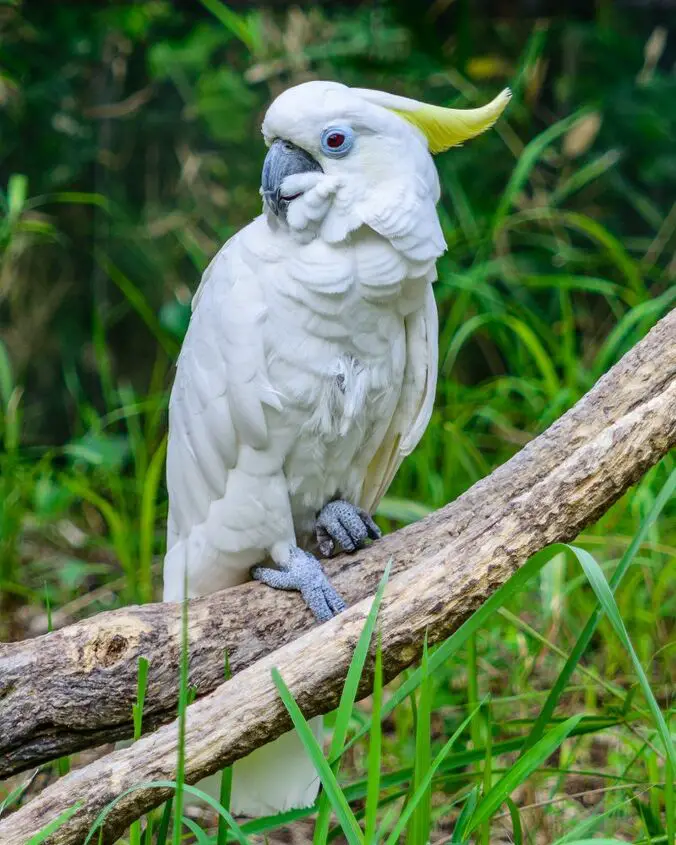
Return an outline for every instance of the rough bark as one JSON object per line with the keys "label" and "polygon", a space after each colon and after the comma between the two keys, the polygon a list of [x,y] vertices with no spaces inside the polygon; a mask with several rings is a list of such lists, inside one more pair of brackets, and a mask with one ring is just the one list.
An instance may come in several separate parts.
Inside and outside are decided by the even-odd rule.
{"label": "rough bark", "polygon": [[[326,568],[353,607],[322,627],[316,629],[296,594],[272,593],[256,583],[189,602],[191,681],[204,696],[190,706],[186,739],[186,780],[193,783],[287,730],[290,723],[270,676],[270,667],[277,666],[307,717],[334,707],[370,602],[362,599],[372,593],[388,559],[394,563],[380,618],[386,677],[390,678],[417,659],[426,630],[433,643],[449,635],[534,553],[553,542],[570,540],[605,511],[676,443],[676,310],[618,363],[574,408],[508,462],[453,503],[356,555],[336,557]],[[156,725],[175,713],[180,607],[158,604],[107,613],[41,638],[0,648],[0,747],[5,774],[68,751],[129,734],[138,656],[145,655],[152,661],[146,709]],[[62,845],[81,842],[95,816],[108,802],[136,783],[175,776],[177,725],[172,721],[127,749],[116,751],[59,780],[0,825],[0,842],[19,845],[78,799],[82,808],[48,841]],[[108,818],[105,841],[111,841],[130,821],[167,798],[167,791],[143,788],[120,800]],[[235,676],[222,685],[223,649],[228,651]]]}

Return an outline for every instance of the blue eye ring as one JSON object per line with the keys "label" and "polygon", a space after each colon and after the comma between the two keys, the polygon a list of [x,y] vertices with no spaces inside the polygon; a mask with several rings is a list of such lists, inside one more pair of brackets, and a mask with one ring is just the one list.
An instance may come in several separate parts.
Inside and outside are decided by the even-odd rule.
{"label": "blue eye ring", "polygon": [[341,158],[348,154],[354,143],[354,132],[351,127],[343,125],[333,125],[324,129],[321,135],[320,144],[322,152],[326,155],[333,158]]}

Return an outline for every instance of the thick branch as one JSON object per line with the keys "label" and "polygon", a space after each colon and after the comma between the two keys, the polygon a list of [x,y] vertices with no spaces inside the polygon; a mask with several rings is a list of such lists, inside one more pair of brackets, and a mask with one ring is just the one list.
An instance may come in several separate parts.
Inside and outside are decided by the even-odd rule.
{"label": "thick branch", "polygon": [[[387,560],[393,556],[395,573],[387,589],[380,620],[387,678],[393,676],[417,658],[426,629],[435,642],[452,632],[533,553],[553,542],[572,539],[676,444],[676,311],[671,313],[567,414],[502,467],[450,505],[355,556],[338,558],[327,566],[338,587],[352,603],[372,593]],[[270,678],[270,668],[277,665],[307,716],[327,711],[334,706],[370,602],[361,601],[321,628],[315,630],[297,595],[272,594],[259,585],[251,584],[190,602],[191,681],[201,693],[214,688],[221,678],[223,648],[227,648],[236,676],[190,706],[187,735],[187,781],[193,782],[242,756],[289,728],[289,721]],[[147,710],[158,723],[174,711],[179,635],[179,608],[173,605],[151,605],[108,613],[30,642],[3,646],[0,653],[0,740],[6,772],[75,748],[127,734],[138,656],[143,653],[152,661]],[[49,841],[60,844],[80,842],[90,823],[105,804],[135,783],[175,776],[177,728],[172,722],[125,750],[117,751],[61,779],[0,825],[0,842],[19,845],[78,798],[85,802],[81,810]],[[108,837],[122,830],[131,820],[166,798],[166,791],[144,789],[122,799],[109,818]]]}

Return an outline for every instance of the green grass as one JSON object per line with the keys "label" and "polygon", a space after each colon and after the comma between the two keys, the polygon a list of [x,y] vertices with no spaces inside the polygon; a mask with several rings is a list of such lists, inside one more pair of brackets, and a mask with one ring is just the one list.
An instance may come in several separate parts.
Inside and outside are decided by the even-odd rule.
{"label": "green grass", "polygon": [[[313,845],[345,838],[350,842],[422,845],[427,842],[540,844],[577,845],[587,842],[676,843],[674,731],[674,620],[676,616],[676,456],[670,454],[571,547],[556,547],[534,557],[447,641],[425,651],[424,662],[383,687],[377,621],[380,591],[355,653],[338,710],[328,715],[329,747],[318,748],[281,677],[278,689],[317,764],[324,786],[316,807],[236,825],[229,812],[230,772],[224,773],[219,802],[183,783],[184,754],[180,749],[177,781],[154,784],[173,791],[173,798],[130,829],[120,843],[155,845],[183,842],[274,841],[279,828],[313,816]],[[564,151],[595,108],[575,102],[560,120],[534,130],[530,94],[550,44],[539,29],[520,50],[510,48],[515,94],[507,120],[490,136],[438,160],[444,195],[439,212],[450,251],[439,263],[440,379],[433,419],[416,452],[407,459],[377,514],[383,529],[394,530],[455,498],[506,460],[572,406],[674,303],[674,218],[639,169],[624,168],[628,156],[603,134],[575,158]],[[0,290],[22,291],[39,267],[69,262],[68,214],[95,211],[111,221],[111,236],[86,258],[117,295],[106,307],[92,306],[87,341],[90,372],[65,347],[59,362],[59,403],[69,411],[69,434],[52,442],[37,434],[36,416],[46,415],[11,336],[0,342],[0,639],[17,639],[125,604],[158,598],[166,516],[163,474],[168,386],[187,311],[180,284],[195,285],[199,271],[238,220],[256,213],[257,171],[230,193],[227,222],[208,188],[225,177],[201,157],[206,183],[173,182],[181,225],[148,233],[166,221],[167,209],[144,206],[142,223],[100,192],[45,191],[17,172],[0,195]],[[237,15],[216,0],[208,0],[209,26],[226,28],[228,42],[266,68],[269,33],[259,12]],[[338,26],[334,38],[307,46],[314,56],[324,51],[347,80],[384,88],[377,71],[351,67],[345,57],[363,42]],[[0,817],[28,800],[47,781],[65,774],[69,760],[50,763],[39,776],[0,784]],[[172,81],[184,105],[202,115],[201,88],[190,80],[192,53],[173,48]],[[153,351],[130,377],[119,370],[119,325],[132,326]],[[481,99],[485,85],[458,75],[453,84],[470,103]],[[359,678],[368,660],[374,662],[372,696],[355,702]],[[190,715],[186,664],[183,660],[178,710],[183,726]],[[146,670],[140,665],[134,735],[141,730]],[[187,816],[186,794],[203,799],[203,816]],[[410,93],[429,78],[421,71],[400,81]],[[158,308],[159,278],[172,280]],[[199,138],[217,138],[212,122]]]}
{"label": "green grass", "polygon": [[[535,774],[564,776],[581,774],[570,754],[567,759],[571,765],[552,770],[546,763],[573,738],[588,740],[598,732],[616,727],[647,738],[644,746],[631,762],[632,768],[643,761],[652,783],[617,775],[618,783],[606,789],[608,793],[630,794],[632,805],[623,800],[600,815],[577,823],[574,829],[580,833],[619,820],[630,806],[637,807],[640,818],[650,818],[653,830],[645,841],[669,841],[653,834],[664,808],[666,836],[673,836],[673,790],[670,774],[673,769],[673,746],[664,717],[631,642],[608,583],[594,557],[578,547],[555,546],[531,560],[514,579],[495,594],[491,602],[506,603],[518,587],[538,579],[546,567],[567,551],[579,562],[598,601],[634,667],[647,711],[636,703],[630,690],[624,694],[624,707],[615,708],[616,719],[606,722],[580,712],[564,720],[553,718],[532,738],[538,723],[531,718],[514,720],[511,741],[479,743],[471,727],[488,703],[488,697],[476,704],[432,757],[430,753],[432,734],[433,679],[461,644],[472,643],[485,614],[484,608],[430,654],[425,646],[422,662],[383,708],[380,640],[375,645],[374,693],[370,721],[352,728],[357,737],[368,731],[369,743],[365,780],[343,789],[337,778],[339,761],[354,744],[354,736],[348,740],[359,678],[363,672],[377,626],[377,615],[388,573],[383,578],[355,651],[336,716],[330,752],[326,758],[282,677],[272,670],[280,695],[321,778],[323,790],[319,801],[315,843],[329,842],[339,828],[350,845],[395,845],[405,833],[406,843],[421,845],[429,841],[434,807],[433,796],[444,795],[449,808],[458,810],[451,841],[458,844],[474,842],[473,833],[486,829],[488,842],[495,833],[492,824],[506,806],[515,842],[526,841],[518,804],[512,798]],[[247,843],[247,834],[274,830],[277,825],[308,814],[310,810],[254,822],[240,828],[220,803],[183,783],[183,734],[181,729],[177,781],[138,785],[175,788],[173,845],[180,843],[187,828],[199,843],[217,843],[230,838]],[[414,757],[410,769],[386,774],[388,742],[382,728],[387,716],[394,717],[409,700],[415,700]],[[183,818],[180,811],[185,790],[218,811],[225,824],[215,836],[192,819]],[[187,674],[187,617],[184,613],[181,671],[179,689],[179,721],[182,726],[189,717]],[[146,668],[139,666],[139,693],[134,712],[136,732],[140,729]],[[636,535],[639,541],[658,513],[651,511]],[[473,752],[452,753],[453,746],[461,742],[464,735]],[[492,760],[515,754],[510,765],[495,768]],[[90,832],[91,838],[116,801],[105,809]],[[569,831],[556,842],[585,842]],[[354,811],[354,801],[362,795],[366,800],[365,810]],[[330,830],[328,807],[334,812],[338,827]],[[637,790],[651,798],[648,806],[633,795]],[[492,786],[481,763],[498,777]],[[154,829],[150,815],[145,830]],[[169,811],[164,809],[165,831]],[[168,841],[160,833],[157,842]],[[132,827],[131,844],[137,835]],[[44,834],[54,829],[50,822]]]}

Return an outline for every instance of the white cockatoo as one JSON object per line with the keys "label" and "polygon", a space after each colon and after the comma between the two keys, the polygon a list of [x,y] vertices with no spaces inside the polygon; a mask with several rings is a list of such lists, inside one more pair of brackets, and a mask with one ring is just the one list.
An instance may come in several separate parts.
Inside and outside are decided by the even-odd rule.
{"label": "white cockatoo", "polygon": [[[324,621],[345,607],[313,552],[327,556],[336,544],[349,552],[380,535],[370,515],[390,484],[403,458],[416,446],[430,418],[436,388],[438,324],[432,285],[445,242],[435,209],[441,191],[432,155],[472,138],[492,126],[510,99],[507,90],[481,109],[446,109],[377,91],[352,88],[332,82],[313,81],[286,90],[270,105],[261,128],[269,150],[262,169],[263,213],[223,245],[206,270],[196,294],[170,400],[167,475],[169,497],[168,548],[164,565],[164,600],[171,601],[201,595],[237,585],[253,577],[275,588],[298,590],[318,620]],[[234,765],[232,808],[236,814],[255,816],[311,805],[318,792],[318,778],[295,733],[287,734]]]}

